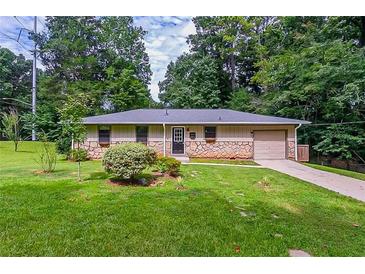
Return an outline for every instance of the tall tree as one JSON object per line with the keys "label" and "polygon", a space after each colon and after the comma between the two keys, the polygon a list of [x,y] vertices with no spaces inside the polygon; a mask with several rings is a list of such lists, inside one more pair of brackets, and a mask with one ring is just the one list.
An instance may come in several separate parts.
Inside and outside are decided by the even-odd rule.
{"label": "tall tree", "polygon": [[177,108],[217,108],[220,104],[220,93],[218,85],[218,68],[216,62],[211,57],[195,54],[187,55],[187,54],[179,57],[175,63],[170,63],[165,76],[165,80],[159,83],[160,91],[159,97],[166,106]]}
{"label": "tall tree", "polygon": [[[47,32],[35,37],[39,45],[41,58],[46,70],[48,77],[44,79],[43,86],[48,90],[48,94],[59,95],[64,98],[68,94],[86,93],[91,95],[95,100],[94,106],[90,106],[91,114],[96,114],[124,110],[129,108],[148,107],[150,96],[147,86],[150,80],[151,74],[148,57],[144,46],[143,39],[145,32],[139,27],[134,27],[132,17],[46,17]],[[136,95],[127,93],[136,90],[122,88],[118,90],[118,86],[114,82],[127,74],[139,83],[139,94],[149,100],[137,100],[131,107],[130,98]],[[114,105],[115,100],[112,98],[118,95],[118,104]]]}
{"label": "tall tree", "polygon": [[[217,65],[217,70],[219,105],[241,110],[308,120],[325,125],[316,127],[302,127],[301,136],[322,154],[345,158],[354,157],[358,153],[365,157],[363,138],[365,126],[361,121],[365,121],[365,81],[365,17],[302,17],[197,17],[193,19],[197,32],[189,37],[190,53],[187,55],[209,56]],[[165,103],[180,102],[188,102],[189,97],[181,82],[190,76],[190,66],[179,66],[175,63],[169,66],[169,72],[175,70],[174,66],[179,67],[178,77],[168,72],[160,87],[162,91],[161,97]],[[336,139],[336,134],[341,130],[343,134]],[[167,86],[174,91],[169,94]],[[353,125],[346,123],[359,122]]]}
{"label": "tall tree", "polygon": [[32,63],[30,60],[26,60],[23,55],[16,55],[8,49],[0,47],[0,112],[4,112],[8,111],[9,107],[16,107],[17,111],[21,114],[29,110],[29,107],[23,102],[31,102],[31,79]]}

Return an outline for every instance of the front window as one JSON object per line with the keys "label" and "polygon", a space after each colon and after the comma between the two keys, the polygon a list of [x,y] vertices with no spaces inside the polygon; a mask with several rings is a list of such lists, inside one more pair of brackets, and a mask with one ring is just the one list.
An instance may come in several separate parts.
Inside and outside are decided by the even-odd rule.
{"label": "front window", "polygon": [[99,126],[98,134],[99,140],[99,144],[104,145],[109,145],[110,143],[110,135],[111,131],[110,126]]}
{"label": "front window", "polygon": [[215,139],[216,137],[216,127],[205,127],[204,133],[205,139]]}
{"label": "front window", "polygon": [[144,144],[147,145],[148,133],[148,126],[137,126],[136,129],[136,142],[139,142]]}

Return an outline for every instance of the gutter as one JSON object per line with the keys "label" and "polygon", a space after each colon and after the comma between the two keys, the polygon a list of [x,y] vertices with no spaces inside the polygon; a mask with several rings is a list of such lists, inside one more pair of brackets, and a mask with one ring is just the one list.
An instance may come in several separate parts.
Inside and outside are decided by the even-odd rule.
{"label": "gutter", "polygon": [[[171,122],[165,123],[163,124],[170,125],[223,125],[293,125],[298,124],[299,121],[289,122],[219,122],[221,121],[213,122],[206,122],[203,121],[199,122]],[[122,124],[131,125],[137,124],[144,125],[152,124],[150,125],[159,125],[162,123],[160,122],[83,122],[83,124],[88,125],[118,125]],[[300,121],[301,123],[299,124],[310,124],[310,122],[304,121]]]}
{"label": "gutter", "polygon": [[295,161],[298,161],[297,144],[298,146],[297,141],[297,129],[299,129],[302,125],[303,124],[299,124],[296,128],[295,126]]}

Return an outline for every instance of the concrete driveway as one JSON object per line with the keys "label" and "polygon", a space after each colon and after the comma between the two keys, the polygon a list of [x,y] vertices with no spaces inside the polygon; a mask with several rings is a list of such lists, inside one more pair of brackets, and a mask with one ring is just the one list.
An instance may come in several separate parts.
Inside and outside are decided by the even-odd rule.
{"label": "concrete driveway", "polygon": [[256,160],[257,163],[265,167],[278,171],[303,180],[317,185],[339,193],[356,199],[365,202],[365,181],[360,180],[336,174],[332,173],[311,168],[296,162],[288,160]]}

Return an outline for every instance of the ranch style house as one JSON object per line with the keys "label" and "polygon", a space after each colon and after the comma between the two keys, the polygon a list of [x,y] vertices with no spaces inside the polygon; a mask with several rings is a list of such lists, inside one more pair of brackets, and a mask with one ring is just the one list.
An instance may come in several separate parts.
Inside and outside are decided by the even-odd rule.
{"label": "ranch style house", "polygon": [[83,118],[83,122],[87,128],[87,136],[81,147],[87,150],[91,158],[101,158],[104,152],[109,146],[130,142],[140,142],[155,149],[160,154],[166,156],[197,158],[254,159],[297,159],[297,130],[301,125],[311,123],[307,121],[255,114],[225,109],[137,109],[122,112]]}

